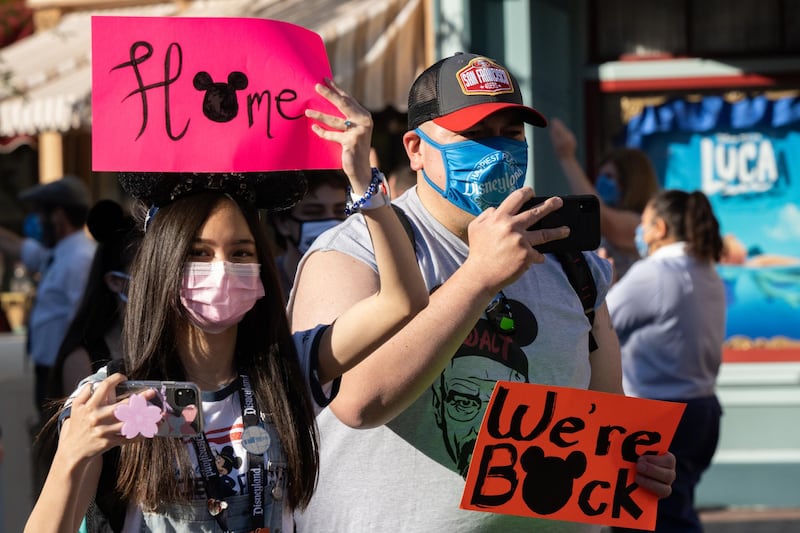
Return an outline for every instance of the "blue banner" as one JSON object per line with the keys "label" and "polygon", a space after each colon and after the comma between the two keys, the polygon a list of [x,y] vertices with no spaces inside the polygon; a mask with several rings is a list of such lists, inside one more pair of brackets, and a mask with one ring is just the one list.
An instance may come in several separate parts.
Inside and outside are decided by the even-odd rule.
{"label": "blue banner", "polygon": [[663,187],[687,190],[701,190],[709,197],[727,242],[741,253],[733,264],[720,265],[719,270],[728,291],[727,339],[771,341],[780,342],[784,339],[800,340],[800,98],[772,100],[762,96],[729,103],[720,97],[714,96],[697,101],[674,100],[661,106],[649,107],[627,125],[627,146],[642,148],[652,158]]}

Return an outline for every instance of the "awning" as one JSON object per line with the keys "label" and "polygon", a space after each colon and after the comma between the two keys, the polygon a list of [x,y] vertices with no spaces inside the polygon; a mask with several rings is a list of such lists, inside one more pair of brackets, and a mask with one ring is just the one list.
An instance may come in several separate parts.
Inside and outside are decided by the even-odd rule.
{"label": "awning", "polygon": [[21,134],[37,134],[43,131],[66,131],[91,127],[91,17],[98,14],[113,15],[165,16],[176,14],[177,8],[175,2],[124,9],[81,11],[65,15],[57,26],[49,30],[40,32],[18,41],[0,51],[0,72],[8,76],[7,82],[0,84],[0,136],[8,137]]}
{"label": "awning", "polygon": [[0,51],[0,73],[9,73],[8,83],[0,83],[0,136],[56,131],[62,132],[91,127],[91,15],[226,17],[255,17],[288,21],[313,30],[321,35],[326,45],[335,81],[369,109],[377,112],[390,106],[400,111],[406,111],[408,89],[414,78],[425,67],[424,0],[196,0],[181,11],[179,3],[156,4],[125,9],[84,11],[67,14],[55,28],[30,36]]}

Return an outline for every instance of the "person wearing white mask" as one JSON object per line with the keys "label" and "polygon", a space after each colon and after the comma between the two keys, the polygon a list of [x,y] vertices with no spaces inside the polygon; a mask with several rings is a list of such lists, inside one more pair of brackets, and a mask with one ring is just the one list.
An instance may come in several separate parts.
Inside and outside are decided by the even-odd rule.
{"label": "person wearing white mask", "polygon": [[284,252],[275,258],[282,289],[287,297],[292,287],[298,262],[319,235],[343,221],[345,217],[344,212],[348,180],[340,170],[304,171],[308,185],[308,192],[293,208],[282,211],[277,211],[270,214],[270,220],[274,229],[274,236],[276,243]]}

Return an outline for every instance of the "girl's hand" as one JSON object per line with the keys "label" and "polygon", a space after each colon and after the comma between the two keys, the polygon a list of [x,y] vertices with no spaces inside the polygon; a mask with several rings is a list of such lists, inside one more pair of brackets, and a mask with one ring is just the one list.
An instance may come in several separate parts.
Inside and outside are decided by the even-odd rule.
{"label": "girl's hand", "polygon": [[116,402],[116,386],[127,379],[123,374],[115,373],[98,383],[85,385],[72,401],[70,417],[63,424],[59,438],[58,453],[65,454],[75,460],[88,459],[97,456],[114,447],[130,441],[121,435],[122,423],[113,415],[116,406],[128,400]]}
{"label": "girl's hand", "polygon": [[311,109],[306,110],[305,115],[328,127],[325,128],[318,124],[312,124],[312,129],[320,138],[340,143],[342,147],[342,168],[349,180],[354,193],[358,196],[362,195],[367,189],[371,180],[370,153],[373,124],[371,114],[349,95],[338,87],[332,80],[326,80],[326,84],[317,84],[315,88],[318,93],[329,101],[342,113],[343,117],[335,116]]}

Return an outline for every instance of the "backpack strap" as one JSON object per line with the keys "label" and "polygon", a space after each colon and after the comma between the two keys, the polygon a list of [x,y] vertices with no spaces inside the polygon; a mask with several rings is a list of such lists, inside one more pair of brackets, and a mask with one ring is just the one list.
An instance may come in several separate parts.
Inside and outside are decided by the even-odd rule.
{"label": "backpack strap", "polygon": [[[570,284],[580,300],[585,314],[592,327],[595,314],[594,307],[597,297],[597,288],[589,266],[583,253],[579,251],[568,251],[554,254],[559,261],[567,277]],[[406,232],[412,244],[415,245],[415,237],[412,225],[408,217],[402,208],[394,204],[391,204]],[[589,337],[589,349],[590,353],[598,348],[596,340],[590,330]]]}
{"label": "backpack strap", "polygon": [[393,203],[390,204],[393,209],[411,242],[413,248],[415,248],[415,244],[416,240],[412,225],[408,217],[402,208]]}
{"label": "backpack strap", "polygon": [[[595,282],[589,266],[583,253],[579,251],[566,251],[554,254],[559,261],[573,289],[579,298],[581,302],[584,312],[592,327],[595,315],[594,308],[597,297],[597,290]],[[590,330],[589,337],[589,349],[590,353],[596,350],[598,347],[596,340]]]}

